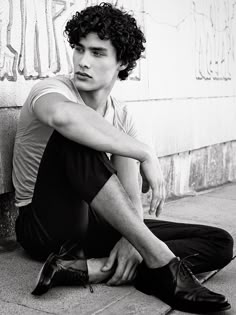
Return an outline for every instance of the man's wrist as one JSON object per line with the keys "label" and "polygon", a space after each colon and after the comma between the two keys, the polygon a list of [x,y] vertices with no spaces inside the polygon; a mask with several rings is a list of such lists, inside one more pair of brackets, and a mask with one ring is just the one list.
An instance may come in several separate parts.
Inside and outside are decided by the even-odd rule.
{"label": "man's wrist", "polygon": [[153,157],[154,153],[154,152],[149,146],[145,144],[143,147],[143,150],[141,154],[140,159],[139,158],[140,163],[142,163],[147,160],[148,160]]}

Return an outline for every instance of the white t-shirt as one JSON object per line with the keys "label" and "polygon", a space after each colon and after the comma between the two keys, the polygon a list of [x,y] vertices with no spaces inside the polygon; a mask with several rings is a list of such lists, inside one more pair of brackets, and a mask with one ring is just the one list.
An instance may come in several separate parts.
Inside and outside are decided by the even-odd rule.
{"label": "white t-shirt", "polygon": [[[53,132],[52,128],[44,124],[39,120],[37,118],[34,112],[34,105],[37,100],[40,97],[46,94],[55,92],[63,95],[70,101],[78,103],[84,103],[72,80],[68,77],[64,76],[55,76],[57,77],[45,79],[35,84],[31,91],[22,108],[18,125],[15,141],[13,159],[13,170],[12,177],[15,190],[16,206],[25,206],[31,202],[39,166],[44,150],[49,138]],[[129,112],[127,107],[112,97],[109,97],[104,118],[115,127],[135,138],[139,138],[138,132],[134,120]]]}

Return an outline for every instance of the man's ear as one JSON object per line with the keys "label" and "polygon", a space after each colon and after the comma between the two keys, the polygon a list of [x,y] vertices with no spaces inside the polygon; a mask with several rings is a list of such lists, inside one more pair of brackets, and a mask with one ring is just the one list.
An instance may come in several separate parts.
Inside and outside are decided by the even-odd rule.
{"label": "man's ear", "polygon": [[121,64],[119,68],[119,71],[125,70],[127,68],[128,64],[128,63],[124,64]]}

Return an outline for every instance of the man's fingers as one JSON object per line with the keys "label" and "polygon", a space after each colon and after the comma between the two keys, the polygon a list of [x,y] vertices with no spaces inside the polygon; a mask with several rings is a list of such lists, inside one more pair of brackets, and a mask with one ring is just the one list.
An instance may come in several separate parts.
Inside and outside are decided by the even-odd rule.
{"label": "man's fingers", "polygon": [[107,285],[119,285],[123,275],[125,267],[124,263],[120,262],[119,262],[115,272],[111,279],[107,282]]}
{"label": "man's fingers", "polygon": [[128,263],[122,277],[122,283],[126,283],[128,282],[131,277],[132,279],[132,275],[136,269],[136,266],[138,266],[131,261],[129,264]]}
{"label": "man's fingers", "polygon": [[166,188],[164,182],[161,186],[161,196],[163,200],[164,202],[166,198]]}
{"label": "man's fingers", "polygon": [[121,283],[122,277],[122,273],[120,272],[116,272],[112,277],[107,283],[107,285],[113,286],[118,285]]}
{"label": "man's fingers", "polygon": [[132,263],[130,263],[126,265],[125,269],[120,268],[119,270],[117,267],[117,270],[115,274],[113,276],[107,283],[109,285],[119,285],[127,283],[133,280],[135,272],[136,272],[137,265],[130,262]]}
{"label": "man's fingers", "polygon": [[110,254],[110,255],[105,264],[102,268],[101,270],[104,271],[104,272],[109,270],[113,268],[116,258],[116,252],[114,251],[113,253],[113,250]]}
{"label": "man's fingers", "polygon": [[152,198],[149,213],[151,215],[155,213],[157,217],[163,208],[166,196],[166,189],[164,184],[161,184],[156,190],[156,188],[152,190]]}
{"label": "man's fingers", "polygon": [[120,276],[116,274],[114,274],[111,279],[107,282],[107,285],[112,286],[118,285],[118,282],[120,278]]}
{"label": "man's fingers", "polygon": [[157,218],[160,214],[163,208],[165,200],[164,202],[164,199],[162,199],[159,204],[157,208],[156,209],[156,213],[155,214]]}
{"label": "man's fingers", "polygon": [[150,207],[149,214],[153,214],[156,210],[156,207],[158,203],[158,191],[157,189],[153,189],[152,192],[152,198]]}
{"label": "man's fingers", "polygon": [[133,281],[136,275],[137,267],[137,265],[133,265],[132,269],[130,270],[129,275],[127,279],[127,282],[129,282]]}

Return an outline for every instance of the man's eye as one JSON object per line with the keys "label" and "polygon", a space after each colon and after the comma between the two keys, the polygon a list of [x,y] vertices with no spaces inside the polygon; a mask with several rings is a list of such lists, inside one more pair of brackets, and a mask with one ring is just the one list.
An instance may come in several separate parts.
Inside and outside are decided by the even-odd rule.
{"label": "man's eye", "polygon": [[77,47],[74,49],[78,52],[83,52],[83,48],[81,47]]}
{"label": "man's eye", "polygon": [[102,53],[95,51],[93,51],[93,55],[97,57],[101,57],[102,55]]}

